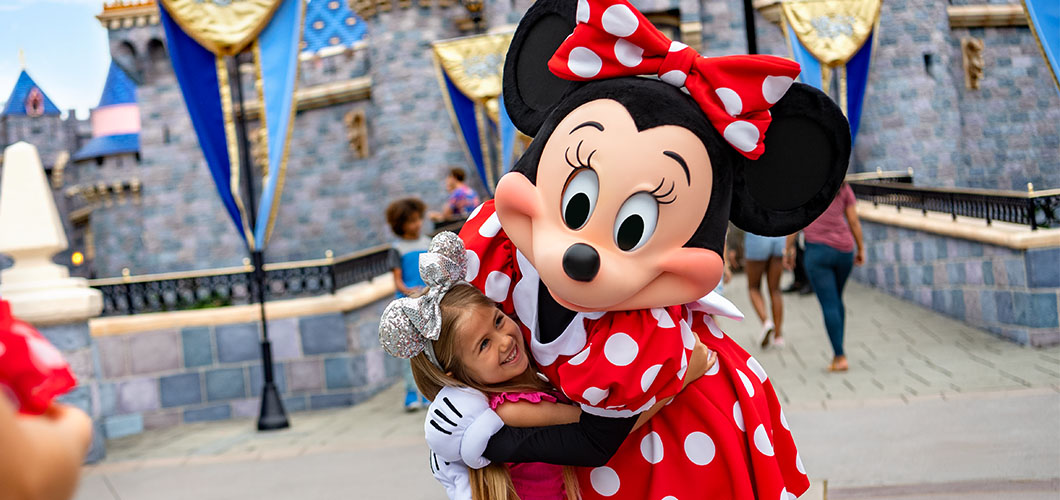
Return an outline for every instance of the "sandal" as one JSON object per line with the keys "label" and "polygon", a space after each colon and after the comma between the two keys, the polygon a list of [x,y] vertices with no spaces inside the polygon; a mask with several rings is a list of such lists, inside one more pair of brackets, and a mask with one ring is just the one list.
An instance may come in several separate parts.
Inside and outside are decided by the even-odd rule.
{"label": "sandal", "polygon": [[848,371],[849,367],[847,362],[844,358],[843,360],[833,360],[828,369],[829,372],[844,372]]}

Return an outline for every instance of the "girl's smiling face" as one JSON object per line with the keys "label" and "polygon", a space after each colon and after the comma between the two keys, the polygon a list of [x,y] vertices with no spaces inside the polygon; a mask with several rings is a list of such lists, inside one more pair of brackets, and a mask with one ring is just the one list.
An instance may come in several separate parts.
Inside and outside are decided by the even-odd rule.
{"label": "girl's smiling face", "polygon": [[493,385],[511,380],[524,373],[528,369],[529,361],[522,333],[514,321],[495,307],[474,306],[464,312],[457,324],[455,343],[455,356],[466,372],[472,379],[483,385]]}

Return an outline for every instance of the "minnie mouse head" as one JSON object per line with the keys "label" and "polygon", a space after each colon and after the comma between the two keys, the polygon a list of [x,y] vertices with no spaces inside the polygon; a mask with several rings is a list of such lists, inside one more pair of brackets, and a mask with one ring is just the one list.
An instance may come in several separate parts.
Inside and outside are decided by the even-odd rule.
{"label": "minnie mouse head", "polygon": [[[850,152],[849,128],[844,115],[828,97],[810,86],[794,83],[784,92],[798,68],[788,60],[766,56],[735,56],[731,58],[702,58],[682,44],[666,40],[624,0],[538,0],[518,25],[504,65],[504,101],[512,121],[523,132],[535,138],[511,172],[500,180],[496,192],[496,212],[509,238],[537,270],[555,301],[575,311],[629,310],[686,303],[701,298],[716,286],[722,272],[722,248],[729,218],[742,229],[761,235],[787,235],[809,224],[826,209],[844,179]],[[627,76],[593,79],[635,73],[650,66],[660,79]],[[758,86],[759,94],[749,95],[747,81]],[[743,97],[729,87],[745,90]]]}

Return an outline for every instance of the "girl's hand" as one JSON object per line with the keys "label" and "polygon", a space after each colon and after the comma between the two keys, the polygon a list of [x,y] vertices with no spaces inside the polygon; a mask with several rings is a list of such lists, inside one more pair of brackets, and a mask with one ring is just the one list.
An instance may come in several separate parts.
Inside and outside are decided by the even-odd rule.
{"label": "girl's hand", "polygon": [[705,374],[716,362],[717,354],[709,349],[697,338],[695,346],[685,374],[683,389],[689,385],[689,384]]}
{"label": "girl's hand", "polygon": [[854,262],[855,266],[860,266],[864,264],[865,260],[865,256],[863,248],[859,247],[855,255]]}

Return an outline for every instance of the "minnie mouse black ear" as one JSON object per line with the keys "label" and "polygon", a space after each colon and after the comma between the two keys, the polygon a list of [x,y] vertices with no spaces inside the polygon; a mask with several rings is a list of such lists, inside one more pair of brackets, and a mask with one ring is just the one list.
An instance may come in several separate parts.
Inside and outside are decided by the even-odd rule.
{"label": "minnie mouse black ear", "polygon": [[561,98],[576,83],[561,79],[550,72],[547,63],[563,41],[571,34],[576,24],[576,2],[572,0],[538,0],[523,17],[515,33],[506,57],[503,76],[503,98],[509,116],[520,131],[530,136],[534,136],[544,120]]}
{"label": "minnie mouse black ear", "polygon": [[734,170],[732,207],[729,218],[741,229],[765,236],[779,236],[795,233],[811,223],[827,209],[842,183],[847,170],[851,148],[849,124],[839,107],[819,89],[795,82],[782,99],[771,108],[772,121],[766,133],[764,154],[756,161],[748,160]]}

